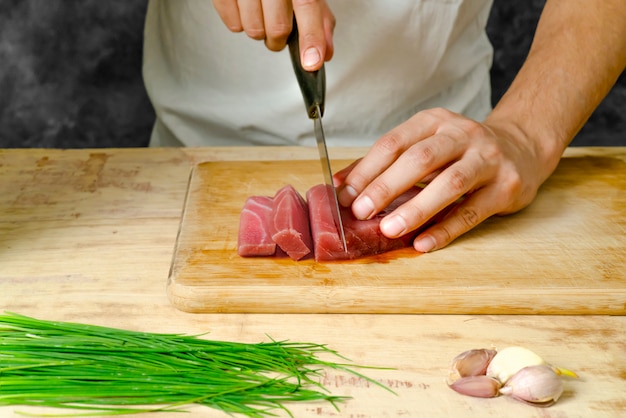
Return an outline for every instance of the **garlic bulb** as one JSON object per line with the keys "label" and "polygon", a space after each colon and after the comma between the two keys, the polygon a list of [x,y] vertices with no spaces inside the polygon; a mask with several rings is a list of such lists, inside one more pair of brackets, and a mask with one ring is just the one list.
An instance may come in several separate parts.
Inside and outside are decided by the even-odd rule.
{"label": "garlic bulb", "polygon": [[514,346],[505,348],[497,352],[489,364],[486,371],[486,375],[494,378],[504,384],[515,374],[522,369],[529,366],[544,365],[545,361],[540,356],[528,349],[523,347]]}
{"label": "garlic bulb", "polygon": [[453,359],[448,376],[448,384],[450,384],[461,378],[471,376],[485,375],[488,365],[496,354],[496,350],[484,349],[473,349],[464,352],[458,355]]}
{"label": "garlic bulb", "polygon": [[499,390],[501,394],[510,396],[515,399],[531,405],[546,407],[553,405],[559,398],[563,392],[563,384],[559,376],[552,367],[545,365],[536,365],[523,368],[514,375],[507,381],[506,385]]}
{"label": "garlic bulb", "polygon": [[501,394],[534,406],[547,407],[555,404],[563,392],[562,376],[577,378],[578,376],[572,371],[547,364],[539,355],[524,347],[513,346],[505,348],[498,352],[487,349],[475,349],[466,351],[458,355],[453,359],[449,372],[447,382],[450,388],[461,394],[476,397],[488,398],[495,397]]}

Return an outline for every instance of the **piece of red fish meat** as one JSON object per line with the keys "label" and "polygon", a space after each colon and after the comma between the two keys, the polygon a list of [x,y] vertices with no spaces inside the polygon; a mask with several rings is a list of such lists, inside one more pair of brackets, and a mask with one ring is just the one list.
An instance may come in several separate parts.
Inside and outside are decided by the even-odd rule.
{"label": "piece of red fish meat", "polygon": [[238,254],[243,257],[266,256],[271,256],[275,254],[276,250],[276,244],[272,238],[272,221],[273,199],[267,196],[251,196],[246,199],[240,217],[240,222],[238,236]]}
{"label": "piece of red fish meat", "polygon": [[340,236],[333,219],[328,190],[329,186],[320,183],[307,191],[307,200],[309,208],[309,216],[313,241],[315,261],[327,261],[351,259],[378,254],[409,246],[417,234],[417,231],[394,239],[384,236],[380,230],[379,223],[383,217],[416,195],[422,189],[418,187],[413,187],[398,197],[384,210],[370,220],[359,220],[354,217],[350,208],[340,208],[348,252],[344,251]]}
{"label": "piece of red fish meat", "polygon": [[299,260],[310,254],[313,248],[309,222],[309,212],[307,203],[297,190],[292,185],[286,185],[277,192],[273,199],[272,222],[272,239],[292,260]]}

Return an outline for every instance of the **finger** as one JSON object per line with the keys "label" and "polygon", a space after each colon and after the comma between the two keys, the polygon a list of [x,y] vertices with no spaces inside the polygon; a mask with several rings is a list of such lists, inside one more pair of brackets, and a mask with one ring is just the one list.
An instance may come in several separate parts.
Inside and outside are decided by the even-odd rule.
{"label": "finger", "polygon": [[416,250],[424,253],[433,251],[445,247],[454,240],[472,229],[497,212],[494,208],[493,202],[498,199],[497,190],[494,186],[493,188],[482,188],[473,193],[464,201],[455,208],[442,220],[418,235],[415,239],[413,245]]}
{"label": "finger", "polygon": [[214,6],[218,14],[225,25],[230,31],[235,32],[243,32],[243,27],[240,18],[239,10],[238,5],[236,0],[213,0]]}
{"label": "finger", "polygon": [[346,178],[350,173],[358,164],[362,159],[363,158],[359,158],[340,170],[334,173],[333,177],[334,183],[336,187],[341,187],[343,184]]}
{"label": "finger", "polygon": [[433,135],[436,131],[436,121],[429,118],[422,113],[418,113],[406,122],[398,126],[380,138],[369,150],[358,165],[352,169],[344,181],[345,186],[338,196],[340,203],[345,206],[349,206],[362,191],[377,177],[393,164],[406,149],[418,142]]}
{"label": "finger", "polygon": [[324,23],[324,16],[321,2],[308,0],[293,0],[293,10],[298,24],[299,38],[299,45],[301,53],[301,60],[303,68],[308,71],[315,71],[320,69],[324,61],[326,54],[326,43]]}
{"label": "finger", "polygon": [[[352,170],[357,166],[361,159],[357,159],[349,165],[341,170],[334,173],[333,178],[333,183],[336,188],[338,196],[341,194],[346,195],[352,196],[355,190],[351,190],[343,191],[346,187],[350,188],[350,186],[345,184],[345,180]],[[348,207],[352,204],[352,200],[344,202],[338,199],[340,205],[344,207]],[[353,195],[356,196],[356,194]]]}
{"label": "finger", "polygon": [[[367,186],[353,204],[353,210],[358,219],[369,219],[388,206],[396,197],[427,177],[429,174],[447,164],[460,158],[463,149],[459,142],[453,138],[446,135],[436,135],[412,146],[400,156],[393,164],[371,183]],[[401,235],[409,231],[405,231],[396,235]],[[406,227],[412,227],[409,223]]]}
{"label": "finger", "polygon": [[343,187],[338,193],[338,198],[341,204],[347,207],[351,205],[355,199],[365,188],[369,184],[379,175],[383,172],[402,154],[409,145],[408,131],[403,133],[400,126],[378,140],[370,149],[363,158],[354,165],[350,166],[350,170],[344,179]]}
{"label": "finger", "polygon": [[419,227],[468,192],[477,189],[486,177],[491,175],[491,168],[476,154],[470,154],[446,169],[415,197],[399,207],[381,221],[380,226],[381,232],[386,236],[392,238],[401,236]]}
{"label": "finger", "polygon": [[265,33],[265,43],[268,49],[275,51],[281,51],[286,45],[287,40],[292,30],[293,14],[293,9],[290,2],[285,2],[281,0],[261,0],[263,10],[263,14]]}
{"label": "finger", "polygon": [[239,13],[244,32],[249,37],[256,40],[261,40],[265,39],[265,32],[263,12],[261,0],[238,0],[238,5]]}
{"label": "finger", "polygon": [[[369,184],[365,188],[353,202],[352,209],[355,216],[359,219],[370,219],[390,204],[394,198],[425,178],[431,173],[456,160],[461,156],[463,149],[460,143],[450,136],[439,134],[431,137],[415,144],[403,153],[382,173]],[[397,228],[389,227],[389,236],[399,236],[408,231],[393,233]],[[404,223],[405,228],[412,227],[411,223]]]}

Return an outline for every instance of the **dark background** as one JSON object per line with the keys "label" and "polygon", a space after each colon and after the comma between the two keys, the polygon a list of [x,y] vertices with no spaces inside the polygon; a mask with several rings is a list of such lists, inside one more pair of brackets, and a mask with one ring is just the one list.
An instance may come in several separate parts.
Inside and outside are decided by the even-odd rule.
{"label": "dark background", "polygon": [[[0,148],[27,147],[79,148],[94,147],[138,147],[147,145],[154,117],[154,112],[146,95],[141,77],[141,59],[143,26],[147,0],[0,0]],[[496,0],[488,25],[488,32],[495,49],[494,63],[492,71],[493,103],[497,102],[514,77],[526,56],[538,18],[545,0],[528,0],[521,2]],[[619,81],[574,141],[572,145],[626,145],[626,74]]]}

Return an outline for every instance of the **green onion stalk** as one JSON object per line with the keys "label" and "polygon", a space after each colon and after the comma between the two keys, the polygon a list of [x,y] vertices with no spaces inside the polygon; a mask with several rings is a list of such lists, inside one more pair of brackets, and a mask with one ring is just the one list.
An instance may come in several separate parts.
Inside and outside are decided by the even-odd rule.
{"label": "green onion stalk", "polygon": [[[332,395],[319,381],[324,369],[334,369],[360,377],[393,393],[389,388],[355,370],[366,366],[355,365],[335,351],[322,344],[270,340],[254,344],[208,340],[201,335],[163,334],[140,332],[76,323],[47,321],[8,312],[0,315],[0,406],[29,406],[72,409],[71,413],[62,413],[46,416],[101,416],[133,414],[148,412],[180,412],[192,404],[203,405],[232,415],[239,414],[255,418],[273,416],[280,410],[291,416],[287,404],[294,402],[329,402],[335,409],[349,397]],[[320,355],[330,355],[340,361],[322,360]],[[19,412],[25,415],[37,414]]]}

